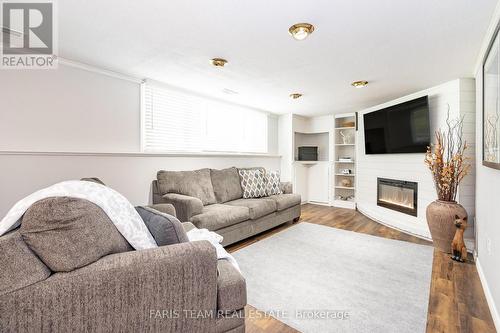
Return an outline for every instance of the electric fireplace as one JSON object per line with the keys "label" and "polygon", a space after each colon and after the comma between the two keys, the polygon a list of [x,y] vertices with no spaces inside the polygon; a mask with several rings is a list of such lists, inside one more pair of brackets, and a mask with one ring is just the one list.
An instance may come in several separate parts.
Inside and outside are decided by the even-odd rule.
{"label": "electric fireplace", "polygon": [[418,183],[407,181],[382,178],[377,178],[377,205],[417,217]]}

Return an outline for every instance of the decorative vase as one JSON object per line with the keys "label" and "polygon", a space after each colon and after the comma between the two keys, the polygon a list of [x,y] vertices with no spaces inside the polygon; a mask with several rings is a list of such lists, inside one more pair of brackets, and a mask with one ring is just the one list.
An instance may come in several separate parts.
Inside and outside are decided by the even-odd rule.
{"label": "decorative vase", "polygon": [[341,185],[345,187],[351,187],[352,183],[350,179],[342,179],[341,181]]}
{"label": "decorative vase", "polygon": [[467,216],[466,210],[459,204],[454,201],[448,201],[436,200],[429,205],[426,210],[426,215],[427,221],[432,238],[434,247],[445,253],[451,253],[451,245],[456,229],[454,222],[457,214],[461,219]]}

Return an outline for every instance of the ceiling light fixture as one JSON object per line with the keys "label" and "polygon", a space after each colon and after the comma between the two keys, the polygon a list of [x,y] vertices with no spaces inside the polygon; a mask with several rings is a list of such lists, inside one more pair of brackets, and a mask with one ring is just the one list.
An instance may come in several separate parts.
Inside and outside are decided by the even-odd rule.
{"label": "ceiling light fixture", "polygon": [[290,94],[290,97],[293,99],[297,99],[303,96],[302,94],[298,93],[294,93]]}
{"label": "ceiling light fixture", "polygon": [[352,86],[356,88],[362,88],[368,85],[368,81],[363,80],[361,81],[356,81],[351,83]]}
{"label": "ceiling light fixture", "polygon": [[211,61],[212,65],[216,67],[223,67],[229,62],[225,59],[221,58],[212,58]]}
{"label": "ceiling light fixture", "polygon": [[289,32],[295,40],[303,40],[309,36],[314,30],[314,26],[312,24],[306,23],[300,23],[292,25],[289,29]]}

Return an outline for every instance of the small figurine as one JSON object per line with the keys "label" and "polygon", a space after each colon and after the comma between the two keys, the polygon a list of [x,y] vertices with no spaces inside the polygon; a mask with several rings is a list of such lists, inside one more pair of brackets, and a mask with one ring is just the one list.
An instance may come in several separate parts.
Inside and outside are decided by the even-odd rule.
{"label": "small figurine", "polygon": [[467,257],[467,249],[464,242],[464,232],[468,226],[467,221],[467,217],[461,218],[457,215],[455,215],[455,225],[457,229],[451,245],[452,251],[452,255],[451,259],[461,262],[465,261]]}
{"label": "small figurine", "polygon": [[340,134],[342,138],[343,144],[349,144],[349,136],[344,134],[343,131],[340,131]]}

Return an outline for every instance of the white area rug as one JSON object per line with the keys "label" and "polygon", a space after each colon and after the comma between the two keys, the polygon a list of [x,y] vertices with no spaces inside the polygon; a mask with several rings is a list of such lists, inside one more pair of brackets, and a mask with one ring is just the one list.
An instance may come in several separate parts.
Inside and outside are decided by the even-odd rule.
{"label": "white area rug", "polygon": [[397,241],[309,223],[301,223],[233,253],[246,279],[249,304],[260,310],[265,311],[277,319],[302,332],[384,332],[425,332],[426,325],[433,256],[433,247]]}

